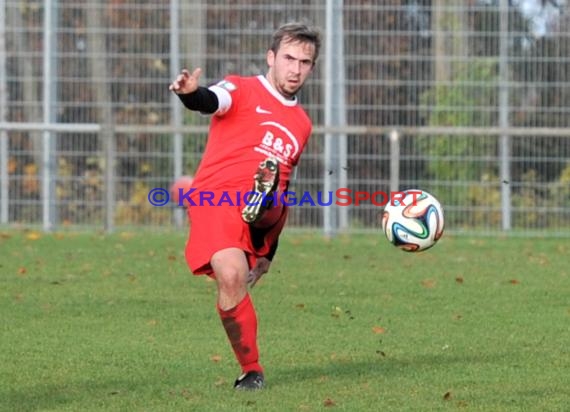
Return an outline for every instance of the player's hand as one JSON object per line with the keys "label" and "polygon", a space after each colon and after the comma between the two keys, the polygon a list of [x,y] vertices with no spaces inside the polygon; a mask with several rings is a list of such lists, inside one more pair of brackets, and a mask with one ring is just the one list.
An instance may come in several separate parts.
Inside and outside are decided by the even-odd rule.
{"label": "player's hand", "polygon": [[271,262],[267,258],[261,257],[256,260],[256,264],[250,271],[247,279],[247,283],[250,288],[253,288],[255,285],[264,274],[268,272]]}
{"label": "player's hand", "polygon": [[169,90],[174,92],[178,94],[186,94],[191,93],[197,90],[199,85],[199,78],[203,69],[197,67],[191,74],[187,69],[183,69],[173,82],[169,85]]}

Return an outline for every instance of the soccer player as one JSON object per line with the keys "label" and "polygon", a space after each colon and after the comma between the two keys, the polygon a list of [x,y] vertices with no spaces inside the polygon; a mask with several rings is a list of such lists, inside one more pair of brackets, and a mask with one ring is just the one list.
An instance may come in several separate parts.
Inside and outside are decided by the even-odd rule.
{"label": "soccer player", "polygon": [[191,228],[185,251],[186,260],[192,273],[196,275],[205,274],[215,279],[217,284],[217,310],[242,372],[234,384],[237,389],[261,389],[264,385],[263,369],[260,363],[257,341],[257,315],[250,296],[248,286],[252,287],[268,269],[278,246],[278,239],[287,218],[288,207],[278,200],[288,187],[293,167],[297,164],[312,131],[311,121],[301,106],[296,96],[315,66],[320,47],[320,35],[318,30],[299,23],[286,23],[274,33],[266,57],[268,69],[264,75],[248,77],[229,75],[210,88],[198,85],[202,69],[183,70],[170,85],[170,90],[177,94],[186,108],[212,116],[206,148],[194,178],[191,205],[188,210]]}

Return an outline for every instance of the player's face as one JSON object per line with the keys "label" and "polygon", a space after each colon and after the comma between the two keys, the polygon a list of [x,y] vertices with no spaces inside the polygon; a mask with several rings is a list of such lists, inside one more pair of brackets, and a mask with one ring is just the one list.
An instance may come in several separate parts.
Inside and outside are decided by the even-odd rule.
{"label": "player's face", "polygon": [[284,39],[276,53],[270,50],[267,52],[267,61],[269,68],[267,76],[268,80],[276,90],[286,98],[292,98],[303,85],[314,66],[314,60],[315,48],[312,43],[293,41],[288,41]]}

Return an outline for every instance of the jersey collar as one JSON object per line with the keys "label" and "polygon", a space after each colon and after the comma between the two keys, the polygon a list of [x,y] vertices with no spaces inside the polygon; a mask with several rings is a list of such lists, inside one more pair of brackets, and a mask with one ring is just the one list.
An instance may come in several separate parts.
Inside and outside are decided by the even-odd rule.
{"label": "jersey collar", "polygon": [[292,99],[287,99],[275,90],[269,82],[266,77],[262,75],[258,75],[257,78],[268,91],[269,92],[284,105],[287,106],[292,106],[290,107],[297,105],[298,100],[296,96]]}

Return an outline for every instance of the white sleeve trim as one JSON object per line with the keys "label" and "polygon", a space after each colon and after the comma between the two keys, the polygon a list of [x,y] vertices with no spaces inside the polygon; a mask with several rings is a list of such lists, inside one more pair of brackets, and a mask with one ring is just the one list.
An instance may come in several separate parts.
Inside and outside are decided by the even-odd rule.
{"label": "white sleeve trim", "polygon": [[218,110],[213,114],[220,116],[224,114],[231,108],[232,102],[232,98],[230,93],[225,89],[217,85],[213,85],[208,89],[215,93],[218,99]]}

